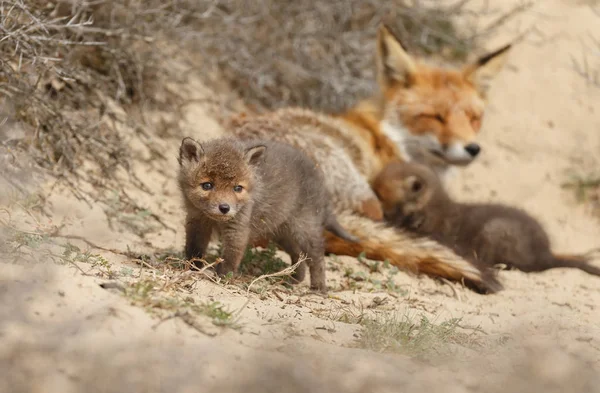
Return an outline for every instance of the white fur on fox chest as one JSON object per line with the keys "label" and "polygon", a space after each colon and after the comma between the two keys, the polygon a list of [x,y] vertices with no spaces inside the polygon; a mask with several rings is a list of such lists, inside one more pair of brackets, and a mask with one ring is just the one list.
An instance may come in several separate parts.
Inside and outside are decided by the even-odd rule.
{"label": "white fur on fox chest", "polygon": [[393,125],[386,121],[381,122],[381,128],[384,134],[395,144],[398,149],[400,156],[403,160],[407,162],[411,161],[411,158],[408,152],[406,147],[409,142],[410,136],[407,130],[403,127],[398,127]]}

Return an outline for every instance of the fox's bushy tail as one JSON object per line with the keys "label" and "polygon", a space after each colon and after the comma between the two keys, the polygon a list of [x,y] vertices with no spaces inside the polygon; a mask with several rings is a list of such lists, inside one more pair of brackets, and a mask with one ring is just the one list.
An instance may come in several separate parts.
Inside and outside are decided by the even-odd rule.
{"label": "fox's bushy tail", "polygon": [[469,287],[481,293],[493,293],[501,290],[502,286],[491,269],[476,266],[459,256],[449,249],[432,240],[422,237],[418,237],[406,232],[349,212],[338,212],[337,217],[340,225],[353,235],[359,238],[358,242],[353,243],[326,232],[326,252],[331,253],[356,257],[363,253],[367,258],[382,261],[387,260],[391,264],[403,270],[417,274],[424,274],[435,277],[439,277],[454,281],[460,281]]}

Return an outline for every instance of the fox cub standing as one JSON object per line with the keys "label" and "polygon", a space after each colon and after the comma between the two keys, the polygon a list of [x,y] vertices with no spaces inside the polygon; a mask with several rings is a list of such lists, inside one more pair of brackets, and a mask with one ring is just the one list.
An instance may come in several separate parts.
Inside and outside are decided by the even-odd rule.
{"label": "fox cub standing", "polygon": [[594,275],[600,275],[600,268],[590,265],[584,256],[560,256],[552,253],[548,236],[541,224],[523,210],[499,204],[467,204],[454,202],[446,192],[438,176],[429,168],[420,164],[394,163],[387,166],[375,180],[374,189],[382,201],[386,218],[400,226],[421,235],[425,235],[453,249],[460,255],[484,266],[491,267],[499,263],[526,272],[536,272],[553,268],[566,267],[578,268]]}
{"label": "fox cub standing", "polygon": [[[180,147],[179,164],[179,184],[183,194],[187,212],[185,253],[187,258],[202,257],[208,245],[213,231],[219,232],[223,245],[223,263],[217,267],[220,274],[236,272],[248,245],[258,240],[273,240],[289,254],[293,264],[299,261],[301,252],[307,256],[312,289],[326,292],[323,233],[325,229],[350,242],[356,242],[357,238],[345,232],[332,213],[329,196],[323,182],[323,174],[304,153],[287,144],[270,141],[241,141],[229,138],[220,138],[201,144],[190,138],[184,138]],[[297,268],[292,278],[298,283],[304,280],[306,268],[304,261]]]}

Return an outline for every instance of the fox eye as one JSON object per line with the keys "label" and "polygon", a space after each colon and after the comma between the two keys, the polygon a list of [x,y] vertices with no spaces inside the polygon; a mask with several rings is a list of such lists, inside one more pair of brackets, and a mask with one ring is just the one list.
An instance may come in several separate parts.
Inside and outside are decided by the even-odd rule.
{"label": "fox eye", "polygon": [[412,184],[411,189],[414,193],[418,192],[422,189],[422,185],[420,181],[417,180]]}
{"label": "fox eye", "polygon": [[213,189],[214,185],[210,182],[205,182],[200,184],[203,190],[208,191],[212,189]]}
{"label": "fox eye", "polygon": [[233,187],[233,189],[236,193],[240,193],[243,189],[243,187],[241,185],[237,185]]}
{"label": "fox eye", "polygon": [[405,183],[408,187],[411,193],[417,193],[422,190],[423,186],[423,184],[421,180],[416,176],[413,175],[407,178],[406,177]]}

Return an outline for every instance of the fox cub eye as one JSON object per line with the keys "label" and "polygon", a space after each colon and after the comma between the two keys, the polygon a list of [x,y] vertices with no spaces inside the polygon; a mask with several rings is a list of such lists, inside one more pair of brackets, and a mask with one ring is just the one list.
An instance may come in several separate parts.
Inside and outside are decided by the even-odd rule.
{"label": "fox cub eye", "polygon": [[233,187],[233,190],[237,193],[238,193],[242,192],[243,188],[241,185],[237,185]]}
{"label": "fox cub eye", "polygon": [[416,181],[412,184],[411,188],[413,192],[418,192],[422,189],[422,185],[421,182],[417,181]]}
{"label": "fox cub eye", "polygon": [[210,182],[204,182],[206,183],[201,183],[201,186],[203,190],[208,191],[214,188],[213,184]]}

